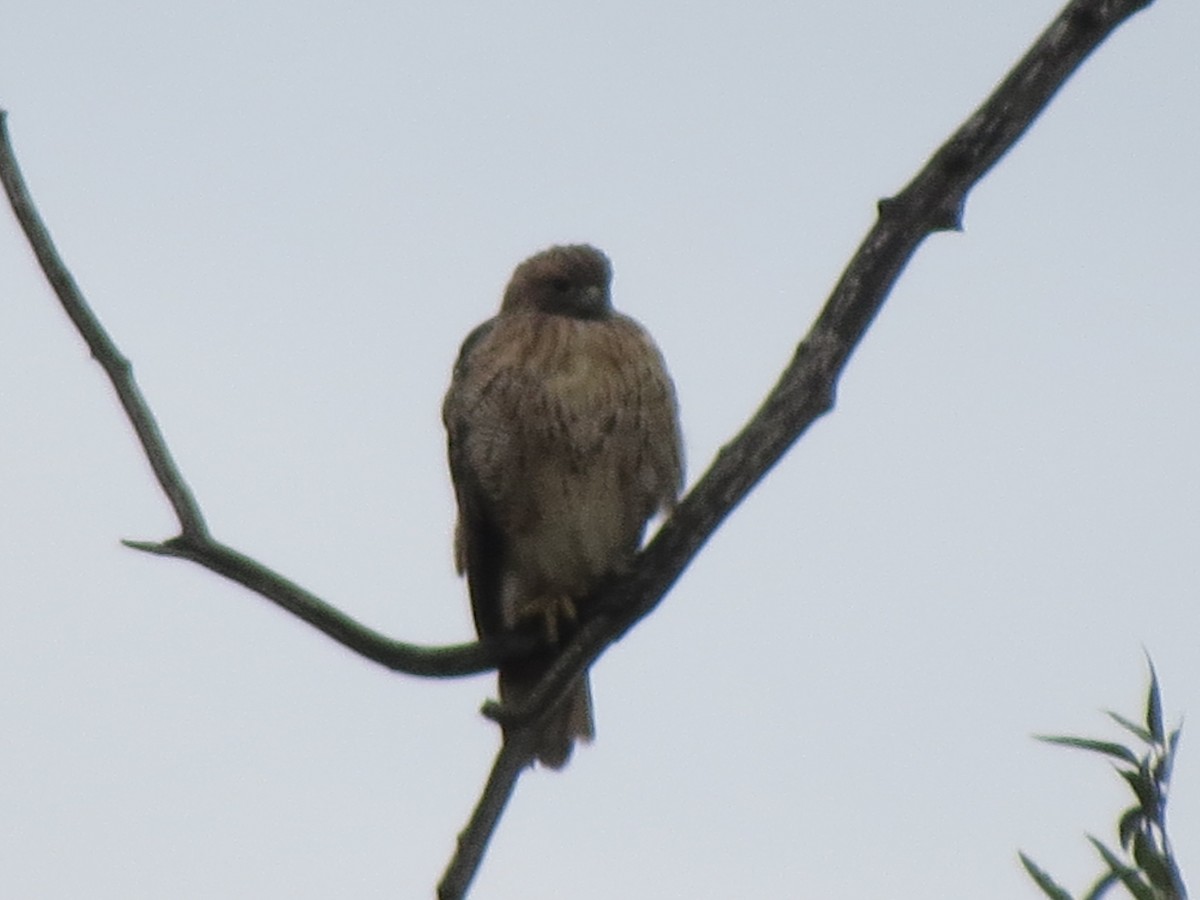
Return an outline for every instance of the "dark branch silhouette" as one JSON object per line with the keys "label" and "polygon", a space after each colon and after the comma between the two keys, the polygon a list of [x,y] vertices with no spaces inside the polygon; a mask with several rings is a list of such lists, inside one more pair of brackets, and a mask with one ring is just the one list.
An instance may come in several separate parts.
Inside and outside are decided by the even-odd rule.
{"label": "dark branch silhouette", "polygon": [[1072,0],[988,98],[943,145],[898,195],[878,201],[878,219],[861,243],[810,330],[765,401],[740,433],[727,445],[642,552],[634,569],[597,600],[602,613],[585,623],[538,688],[519,710],[488,704],[486,713],[495,720],[514,725],[532,719],[608,647],[655,607],[718,525],[815,420],[833,408],[837,379],[907,263],[924,238],[937,231],[959,230],[967,193],[1016,142],[1074,70],[1117,26],[1153,0]]}
{"label": "dark branch silhouette", "polygon": [[86,301],[61,258],[31,198],[12,149],[5,112],[0,109],[0,176],[16,217],[60,303],[113,385],[154,473],[180,523],[181,535],[161,543],[124,541],[130,548],[189,560],[242,585],[279,605],[360,655],[396,671],[419,676],[444,677],[467,675],[494,669],[499,661],[528,654],[536,643],[530,636],[512,634],[482,642],[443,647],[424,647],[390,638],[364,625],[264,565],[214,540],[195,498],[177,466],[154,417],[133,376],[131,363],[123,356]]}
{"label": "dark branch silhouette", "polygon": [[[562,650],[542,682],[519,708],[487,704],[484,711],[503,725],[504,737],[489,779],[439,887],[441,900],[464,897],[520,773],[527,767],[538,726],[582,672],[656,606],[720,523],[815,420],[833,408],[837,380],[905,265],[929,233],[959,229],[967,193],[1024,132],[1078,65],[1121,23],[1153,0],[1072,0],[992,94],[943,145],[902,192],[878,203],[879,215],[773,390],[743,430],[724,449],[639,556],[631,572],[595,597],[594,612]],[[483,671],[534,649],[532,637],[513,635],[501,640],[447,647],[421,647],[392,639],[364,626],[277,573],[212,538],[194,497],[179,471],[125,360],[92,312],[57,252],[28,194],[10,144],[4,114],[0,110],[0,177],[24,232],[60,302],[111,381],[180,524],[181,535],[162,543],[126,542],[133,549],[189,559],[264,596],[362,656],[398,671],[425,676],[453,676]]]}
{"label": "dark branch silhouette", "polygon": [[124,541],[127,546],[155,554],[189,559],[259,594],[312,625],[360,655],[393,670],[419,676],[446,677],[469,675],[493,669],[499,660],[527,654],[538,646],[537,637],[516,633],[465,644],[440,647],[424,647],[390,638],[360,623],[268,567],[210,538],[199,541],[179,537],[160,544]]}
{"label": "dark branch silhouette", "polygon": [[[561,700],[574,680],[610,646],[653,610],[717,526],[816,419],[833,408],[837,379],[911,256],[927,235],[938,231],[959,230],[967,193],[1020,137],[1087,55],[1124,21],[1153,0],[1076,0],[1068,4],[982,105],[949,138],[901,192],[878,203],[878,219],[856,251],[808,334],[759,410],[731,443],[727,444],[641,554],[633,571],[598,597],[599,613],[585,623],[520,709],[489,703],[484,712],[505,725],[507,743],[536,730],[546,710]],[[476,814],[468,825],[439,889],[440,900],[463,897],[469,882],[462,873],[480,862],[490,833],[495,821]],[[491,790],[506,800],[513,787],[497,778],[505,752],[503,746],[479,807],[487,805]]]}

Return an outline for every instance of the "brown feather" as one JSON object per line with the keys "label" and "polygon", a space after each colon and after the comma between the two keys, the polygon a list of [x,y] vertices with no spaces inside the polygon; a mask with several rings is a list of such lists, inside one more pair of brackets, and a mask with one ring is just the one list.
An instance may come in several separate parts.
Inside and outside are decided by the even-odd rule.
{"label": "brown feather", "polygon": [[[459,512],[456,540],[456,565],[467,575],[477,628],[482,635],[516,629],[528,620],[543,621],[553,637],[563,610],[579,606],[604,579],[623,570],[638,550],[648,518],[673,505],[682,481],[682,457],[674,389],[657,348],[636,321],[612,311],[608,296],[609,265],[593,247],[577,246],[546,250],[519,265],[505,293],[500,314],[474,331],[464,344],[443,409]],[[546,728],[537,754],[542,763],[557,768],[566,762],[574,739],[590,740],[594,732],[586,675]],[[500,669],[501,699],[509,703],[529,693],[552,657],[537,657]]]}

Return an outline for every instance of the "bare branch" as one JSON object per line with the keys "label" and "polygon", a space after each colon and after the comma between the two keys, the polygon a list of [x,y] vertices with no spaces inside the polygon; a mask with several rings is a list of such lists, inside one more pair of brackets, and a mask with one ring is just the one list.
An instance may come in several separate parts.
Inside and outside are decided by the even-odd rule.
{"label": "bare branch", "polygon": [[107,374],[144,450],[155,476],[177,515],[183,535],[200,538],[207,536],[207,526],[197,503],[167,447],[155,419],[133,377],[131,364],[119,351],[87,303],[73,277],[64,264],[29,194],[12,149],[7,127],[7,113],[0,109],[0,176],[14,212],[42,269],[64,309],[87,344],[91,353]]}
{"label": "bare branch", "polygon": [[126,542],[127,546],[160,555],[185,558],[259,593],[359,654],[392,669],[414,675],[444,677],[472,674],[494,668],[502,660],[528,654],[536,642],[524,635],[508,635],[478,643],[441,647],[423,647],[391,639],[365,626],[265,566],[213,540],[198,505],[171,454],[151,410],[134,379],[130,362],[123,356],[92,310],[63,262],[31,198],[13,152],[4,110],[0,110],[0,178],[22,229],[60,303],[112,383],[156,477],[181,523],[181,536],[163,543]]}
{"label": "bare branch", "polygon": [[[978,110],[954,133],[899,195],[879,201],[877,222],[867,234],[787,368],[754,417],[716,459],[641,554],[631,573],[596,597],[597,613],[585,622],[537,686],[518,708],[487,703],[483,712],[505,726],[506,741],[536,733],[538,723],[603,652],[660,603],[664,595],[720,523],[817,418],[832,409],[837,379],[907,263],[926,236],[940,230],[958,230],[967,193],[1020,137],[1084,58],[1124,21],[1153,0],[1072,0]],[[486,787],[479,805],[505,803],[512,785],[497,785],[503,797],[489,797],[494,778]],[[457,854],[448,871],[457,871]]]}
{"label": "bare branch", "polygon": [[161,543],[125,541],[126,546],[158,555],[188,559],[263,596],[360,655],[395,671],[425,677],[450,677],[474,674],[494,669],[500,661],[525,656],[539,645],[536,636],[516,633],[495,636],[473,643],[439,647],[424,647],[390,638],[362,624],[293,582],[262,564],[212,539],[195,542],[183,536]]}
{"label": "bare branch", "polygon": [[[505,728],[504,737],[485,787],[466,827],[459,835],[455,852],[438,887],[438,900],[459,900],[464,897],[482,860],[484,853],[521,773],[532,764],[544,724],[566,698],[564,694],[542,709],[533,719]],[[485,709],[499,706],[489,703]]]}
{"label": "bare branch", "polygon": [[457,900],[464,897],[478,869],[487,846],[518,779],[532,757],[537,732],[531,728],[521,733],[512,735],[504,741],[498,753],[486,785],[466,827],[459,835],[455,852],[438,887],[438,900]]}
{"label": "bare branch", "polygon": [[489,703],[487,715],[509,725],[535,720],[612,644],[658,605],[665,594],[720,523],[817,418],[832,409],[838,377],[903,269],[925,237],[937,231],[960,229],[966,194],[1020,137],[1086,56],[1122,23],[1153,0],[1071,0],[983,104],[957,129],[899,195],[879,201],[877,221],[860,245],[811,328],[766,400],[742,431],[719,452],[713,463],[642,552],[630,573],[597,597],[597,617],[587,620],[520,708],[502,709]]}

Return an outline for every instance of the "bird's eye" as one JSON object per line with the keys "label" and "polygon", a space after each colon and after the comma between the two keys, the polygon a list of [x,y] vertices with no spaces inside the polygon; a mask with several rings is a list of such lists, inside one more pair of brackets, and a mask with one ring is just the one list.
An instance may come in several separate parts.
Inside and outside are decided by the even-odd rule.
{"label": "bird's eye", "polygon": [[552,279],[551,284],[555,291],[559,293],[567,293],[571,286],[570,280],[566,277],[560,277],[562,276]]}

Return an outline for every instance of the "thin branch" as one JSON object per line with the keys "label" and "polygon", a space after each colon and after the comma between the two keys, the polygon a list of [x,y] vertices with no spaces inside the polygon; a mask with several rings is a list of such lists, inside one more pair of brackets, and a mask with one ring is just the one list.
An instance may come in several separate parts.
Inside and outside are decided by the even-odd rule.
{"label": "thin branch", "polygon": [[[899,195],[879,201],[877,221],[860,245],[809,332],[764,403],[736,438],[719,452],[714,462],[641,554],[631,573],[596,597],[597,615],[585,622],[536,687],[519,706],[485,705],[484,713],[504,724],[509,735],[530,731],[608,647],[652,611],[719,524],[816,419],[833,408],[837,379],[910,258],[927,235],[938,231],[959,230],[967,193],[1023,134],[1074,70],[1116,27],[1153,0],[1071,0],[985,102],[957,129]],[[488,796],[490,781],[479,805],[498,802]]]}
{"label": "thin branch", "polygon": [[438,886],[438,900],[457,900],[464,897],[477,871],[494,830],[520,775],[529,764],[536,741],[536,731],[531,728],[509,737],[503,742],[481,796],[465,829],[459,834],[455,852]]}
{"label": "thin branch", "polygon": [[495,668],[498,662],[528,654],[534,643],[528,636],[510,635],[484,642],[443,647],[423,647],[391,639],[361,624],[265,566],[217,542],[211,536],[198,505],[171,454],[154,417],[133,376],[132,369],[89,306],[61,258],[31,198],[12,148],[5,111],[0,110],[0,177],[15,214],[46,277],[64,309],[111,382],[139,440],[156,478],[175,512],[181,528],[181,536],[163,543],[125,542],[129,547],[161,555],[185,558],[259,593],[359,654],[394,670],[422,676],[445,677],[471,674]]}
{"label": "thin branch", "polygon": [[967,193],[1021,136],[1085,57],[1124,21],[1153,0],[1072,0],[981,106],[949,138],[899,195],[879,201],[877,220],[860,245],[811,328],[766,400],[742,431],[726,446],[640,555],[631,572],[600,595],[595,603],[603,613],[586,622],[521,706],[503,710],[489,704],[487,714],[509,725],[537,718],[547,704],[554,704],[603,651],[653,610],[720,523],[816,419],[833,408],[837,379],[910,258],[927,235],[938,231],[959,230]]}
{"label": "thin branch", "polygon": [[546,720],[552,717],[566,699],[565,694],[541,710],[537,717],[504,729],[504,738],[478,802],[466,827],[459,835],[455,851],[438,887],[438,900],[461,900],[466,894],[519,777],[532,763]]}
{"label": "thin branch", "polygon": [[155,419],[133,377],[131,363],[119,351],[87,303],[73,277],[63,262],[29,194],[12,149],[7,127],[7,113],[0,109],[0,176],[14,212],[43,271],[66,312],[87,344],[91,354],[105,371],[136,433],[156,478],[176,513],[184,535],[199,538],[207,536],[207,527],[197,503],[165,443]]}
{"label": "thin branch", "polygon": [[153,554],[190,560],[263,596],[360,655],[393,670],[424,677],[451,677],[475,674],[494,669],[498,662],[527,655],[538,646],[538,637],[516,633],[494,636],[478,642],[440,647],[425,647],[390,638],[360,623],[300,586],[262,564],[212,539],[197,542],[181,537],[162,543],[125,541],[126,546]]}

